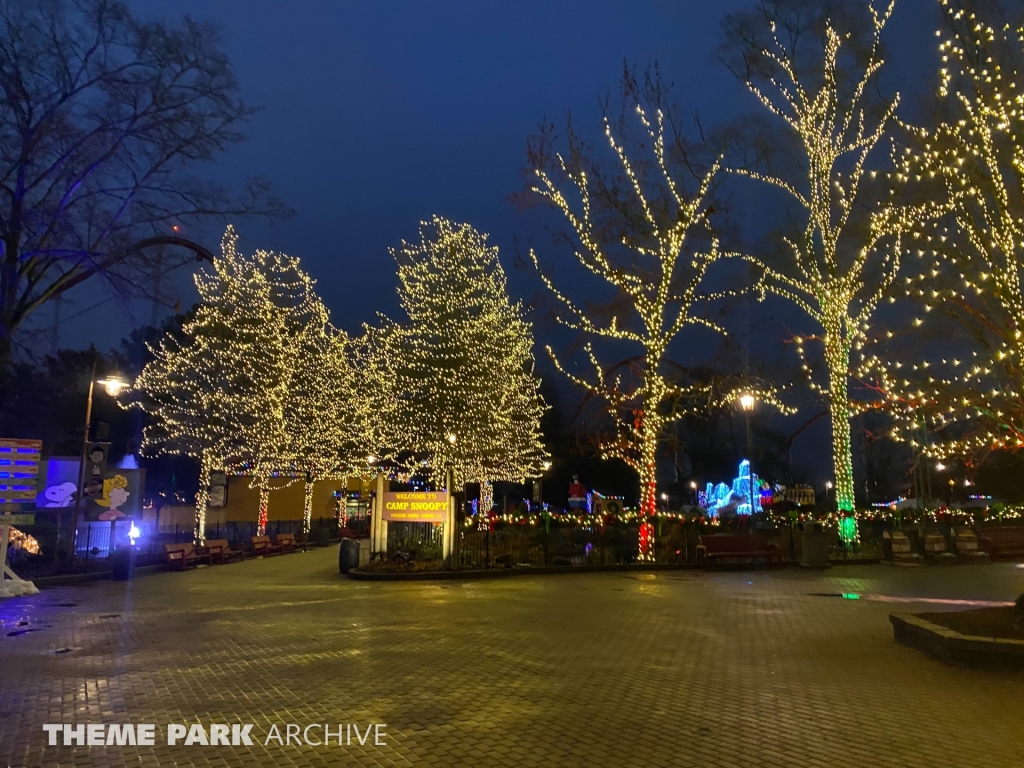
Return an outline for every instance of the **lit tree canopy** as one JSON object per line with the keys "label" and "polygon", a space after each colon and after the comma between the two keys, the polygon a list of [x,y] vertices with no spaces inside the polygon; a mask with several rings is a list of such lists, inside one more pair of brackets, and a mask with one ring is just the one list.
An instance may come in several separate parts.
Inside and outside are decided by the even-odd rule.
{"label": "lit tree canopy", "polygon": [[496,247],[488,245],[485,236],[471,227],[436,217],[421,225],[419,242],[403,244],[392,252],[398,264],[399,298],[408,320],[400,325],[386,322],[383,328],[366,330],[372,360],[366,368],[367,383],[379,392],[373,418],[380,443],[393,458],[410,453],[413,467],[423,461],[437,482],[452,470],[456,484],[490,480],[516,480],[537,475],[546,456],[540,438],[540,418],[546,406],[538,393],[539,381],[533,371],[532,333],[519,304],[510,302]]}
{"label": "lit tree canopy", "polygon": [[[772,40],[760,53],[759,66],[748,70],[747,85],[763,106],[786,129],[777,140],[785,147],[793,146],[800,168],[790,175],[747,168],[736,171],[782,192],[799,224],[798,231],[784,236],[785,257],[779,265],[761,264],[764,272],[763,288],[799,305],[821,329],[820,335],[795,338],[806,372],[812,369],[804,355],[804,344],[812,339],[821,343],[828,375],[826,385],[811,379],[812,388],[825,396],[830,406],[837,506],[842,511],[854,510],[854,489],[849,420],[852,413],[848,388],[852,353],[861,351],[873,312],[897,278],[905,236],[922,220],[936,214],[939,206],[928,203],[915,206],[898,204],[897,189],[902,180],[897,171],[903,166],[897,157],[885,166],[872,156],[894,124],[899,97],[878,97],[878,74],[882,67],[881,35],[894,7],[892,1],[880,11],[869,1],[863,6],[871,19],[865,45],[851,46],[829,19],[825,21],[817,67],[808,67],[797,46],[782,42],[775,19],[768,22]],[[897,185],[882,188],[869,182],[879,172]]]}
{"label": "lit tree canopy", "polygon": [[[535,251],[530,254],[544,283],[558,302],[557,322],[607,347],[621,341],[640,348],[639,371],[633,378],[612,371],[619,366],[602,365],[590,340],[584,348],[591,372],[578,374],[547,347],[555,366],[572,381],[603,401],[616,430],[614,439],[601,445],[605,455],[622,459],[639,473],[641,484],[641,558],[648,559],[653,554],[653,530],[647,518],[655,513],[655,456],[659,437],[667,424],[686,415],[688,404],[708,405],[708,387],[680,385],[666,368],[668,348],[684,329],[698,327],[724,334],[709,312],[710,305],[734,292],[709,290],[705,281],[712,266],[727,257],[709,223],[712,189],[719,171],[719,160],[711,160],[698,169],[699,153],[687,145],[671,110],[663,108],[664,89],[653,77],[642,88],[628,71],[624,76],[624,112],[616,127],[606,112],[603,123],[605,137],[616,164],[616,174],[605,174],[569,125],[568,155],[555,150],[549,136],[543,134],[530,147],[529,159],[535,176],[530,189],[560,211],[569,226],[569,237],[577,262],[613,297],[609,309],[592,311],[592,305],[574,298],[541,268]],[[639,125],[639,139],[631,143],[630,125]],[[628,150],[636,143],[635,155]]]}
{"label": "lit tree canopy", "polygon": [[358,377],[351,358],[352,351],[348,337],[344,332],[330,327],[325,310],[314,320],[308,323],[293,343],[296,349],[296,363],[291,373],[284,411],[287,456],[293,472],[305,478],[304,526],[307,531],[311,520],[313,483],[320,479],[349,476],[365,465],[364,432],[366,419],[362,408],[363,400],[357,396]]}
{"label": "lit tree canopy", "polygon": [[166,336],[154,351],[154,359],[145,366],[133,386],[136,403],[152,417],[144,433],[144,449],[187,455],[200,460],[200,479],[196,513],[196,540],[203,540],[210,471],[220,470],[235,471],[263,461],[262,457],[280,455],[280,446],[285,444],[284,415],[290,359],[284,316],[273,303],[271,283],[263,272],[253,268],[253,263],[237,252],[235,233],[229,228],[224,237],[221,254],[214,259],[212,273],[204,271],[194,277],[201,298],[193,319],[184,324],[179,337]]}
{"label": "lit tree canopy", "polygon": [[214,274],[196,277],[201,299],[195,319],[183,328],[183,339],[166,338],[136,383],[140,405],[155,417],[146,437],[147,446],[199,457],[203,465],[197,518],[203,518],[209,469],[222,469],[252,476],[252,485],[260,490],[259,531],[264,530],[271,477],[303,478],[306,482],[304,525],[309,526],[314,481],[349,474],[357,462],[363,421],[347,335],[331,326],[326,308],[315,292],[315,284],[296,258],[260,249],[249,259],[236,251],[237,235],[230,227],[224,237],[221,256],[214,261]]}
{"label": "lit tree canopy", "polygon": [[[925,313],[915,322],[943,337],[943,353],[891,370],[885,380],[894,410],[904,421],[897,433],[927,455],[942,457],[959,456],[971,465],[992,450],[1020,450],[1024,445],[1024,298],[1021,287],[1024,248],[1024,31],[1005,24],[999,29],[952,0],[940,0],[947,30],[938,32],[942,62],[938,92],[940,120],[935,128],[913,130],[914,150],[906,171],[922,179],[934,179],[952,212],[924,229],[917,254],[921,261],[920,280],[907,279],[906,291],[923,305]],[[923,440],[915,431],[924,422],[934,431],[935,439]],[[966,343],[951,345],[951,335],[959,336]]]}

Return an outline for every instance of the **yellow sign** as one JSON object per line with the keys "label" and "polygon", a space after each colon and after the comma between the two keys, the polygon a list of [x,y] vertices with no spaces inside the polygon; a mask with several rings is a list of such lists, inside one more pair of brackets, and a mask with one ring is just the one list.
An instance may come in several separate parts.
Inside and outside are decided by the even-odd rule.
{"label": "yellow sign", "polygon": [[382,519],[387,521],[404,522],[427,522],[442,523],[446,521],[448,505],[448,492],[385,492],[383,500]]}

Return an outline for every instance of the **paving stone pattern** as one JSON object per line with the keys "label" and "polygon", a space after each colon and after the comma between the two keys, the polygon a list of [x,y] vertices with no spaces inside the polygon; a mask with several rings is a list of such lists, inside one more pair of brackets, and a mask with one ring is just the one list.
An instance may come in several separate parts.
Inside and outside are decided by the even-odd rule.
{"label": "paving stone pattern", "polygon": [[[0,603],[0,766],[40,768],[75,766],[517,766],[972,766],[1024,766],[1024,674],[952,669],[893,643],[887,613],[925,609],[921,604],[845,600],[812,594],[852,592],[897,596],[1009,600],[1024,590],[1024,570],[1009,564],[941,568],[837,567],[820,574],[799,571],[604,573],[533,576],[466,582],[365,583],[338,577],[334,548],[193,571],[145,576],[130,583],[98,582]],[[270,724],[354,723],[360,726],[386,722],[386,746],[309,746],[262,744]],[[158,744],[152,747],[47,746],[43,723],[156,723]],[[167,723],[253,723],[254,747],[166,746]]]}

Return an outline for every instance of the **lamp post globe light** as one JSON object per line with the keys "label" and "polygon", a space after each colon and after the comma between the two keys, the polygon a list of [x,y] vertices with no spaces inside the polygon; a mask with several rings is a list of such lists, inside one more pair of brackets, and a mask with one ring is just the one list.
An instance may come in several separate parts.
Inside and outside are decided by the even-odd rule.
{"label": "lamp post globe light", "polygon": [[101,379],[96,382],[103,386],[108,395],[115,397],[124,389],[128,387],[128,383],[116,376],[114,376]]}
{"label": "lamp post globe light", "polygon": [[544,475],[552,466],[551,460],[546,460],[541,463],[541,472],[533,481],[533,492],[532,497],[534,503],[538,504],[540,509],[543,510],[543,483]]}
{"label": "lamp post globe light", "polygon": [[748,464],[749,488],[749,496],[748,501],[751,515],[755,510],[754,500],[754,491],[752,457],[752,436],[750,415],[754,408],[756,401],[754,396],[749,393],[744,393],[738,399],[741,408],[744,412],[746,424],[746,448]]}

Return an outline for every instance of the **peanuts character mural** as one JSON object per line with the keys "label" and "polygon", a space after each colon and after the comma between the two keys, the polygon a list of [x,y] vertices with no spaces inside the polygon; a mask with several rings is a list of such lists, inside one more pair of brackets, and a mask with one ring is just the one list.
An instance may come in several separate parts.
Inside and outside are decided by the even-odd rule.
{"label": "peanuts character mural", "polygon": [[98,519],[108,521],[126,517],[125,513],[118,509],[128,501],[130,494],[127,490],[128,480],[124,475],[117,474],[103,480],[103,496],[95,500],[97,505],[108,508],[99,515]]}
{"label": "peanuts character mural", "polygon": [[77,490],[75,483],[71,482],[65,482],[47,487],[44,492],[45,502],[46,508],[63,508],[71,505]]}

